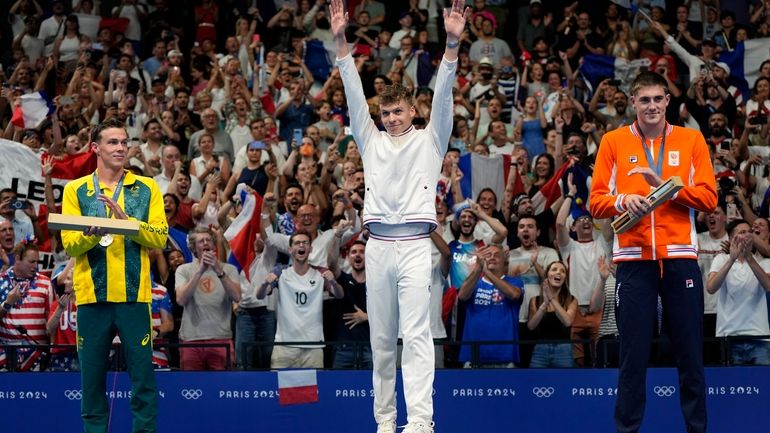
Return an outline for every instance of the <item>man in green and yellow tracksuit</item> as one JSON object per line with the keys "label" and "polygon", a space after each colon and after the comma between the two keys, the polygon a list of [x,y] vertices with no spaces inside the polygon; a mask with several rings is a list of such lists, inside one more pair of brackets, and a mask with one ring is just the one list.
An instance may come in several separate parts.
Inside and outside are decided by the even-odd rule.
{"label": "man in green and yellow tracksuit", "polygon": [[135,220],[140,222],[139,233],[131,236],[109,234],[101,227],[91,227],[81,231],[62,231],[62,242],[67,253],[75,259],[73,282],[78,309],[77,326],[77,341],[83,396],[80,409],[86,433],[108,432],[109,407],[106,395],[106,377],[109,353],[114,336],[119,333],[132,384],[131,409],[133,416],[133,432],[156,432],[157,392],[152,362],[151,287],[149,249],[165,247],[168,230],[160,189],[153,179],[136,175],[123,169],[127,159],[128,134],[122,122],[111,119],[93,127],[91,134],[91,148],[97,157],[97,170],[93,174],[71,181],[64,187],[63,214]]}

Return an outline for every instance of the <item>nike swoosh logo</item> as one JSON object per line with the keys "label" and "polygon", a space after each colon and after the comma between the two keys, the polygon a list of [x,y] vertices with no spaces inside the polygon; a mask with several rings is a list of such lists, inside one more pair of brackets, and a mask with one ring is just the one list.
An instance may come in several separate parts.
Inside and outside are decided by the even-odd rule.
{"label": "nike swoosh logo", "polygon": [[142,340],[141,343],[142,346],[146,346],[149,343],[150,339],[150,335],[148,334],[146,334]]}

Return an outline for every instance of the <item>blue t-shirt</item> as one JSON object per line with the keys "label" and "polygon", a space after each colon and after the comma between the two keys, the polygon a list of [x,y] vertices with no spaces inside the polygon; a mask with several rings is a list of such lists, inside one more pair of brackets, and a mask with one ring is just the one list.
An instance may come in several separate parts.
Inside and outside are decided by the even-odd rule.
{"label": "blue t-shirt", "polygon": [[[518,332],[519,312],[522,300],[524,296],[523,282],[520,278],[505,275],[502,280],[514,286],[521,288],[521,296],[516,300],[509,299],[488,280],[483,277],[479,279],[471,297],[467,303],[463,337],[463,341],[481,341],[518,340]],[[507,345],[479,345],[479,362],[483,364],[494,364],[514,362],[519,362],[519,347],[515,344]],[[463,362],[470,361],[472,356],[472,345],[462,345],[459,359]]]}

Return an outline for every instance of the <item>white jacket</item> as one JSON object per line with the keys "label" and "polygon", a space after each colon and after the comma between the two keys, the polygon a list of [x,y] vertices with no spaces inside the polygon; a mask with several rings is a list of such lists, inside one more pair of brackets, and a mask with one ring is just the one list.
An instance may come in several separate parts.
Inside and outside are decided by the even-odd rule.
{"label": "white jacket", "polygon": [[366,192],[364,200],[363,224],[370,230],[372,237],[386,239],[401,239],[425,237],[437,226],[435,208],[436,187],[444,155],[446,153],[453,124],[453,107],[452,86],[457,63],[448,61],[444,58],[438,70],[430,120],[424,130],[418,130],[412,127],[399,136],[392,136],[383,131],[379,131],[371,118],[362,87],[352,56],[349,55],[337,61],[346,92],[351,122],[352,133],[361,155],[364,166]]}

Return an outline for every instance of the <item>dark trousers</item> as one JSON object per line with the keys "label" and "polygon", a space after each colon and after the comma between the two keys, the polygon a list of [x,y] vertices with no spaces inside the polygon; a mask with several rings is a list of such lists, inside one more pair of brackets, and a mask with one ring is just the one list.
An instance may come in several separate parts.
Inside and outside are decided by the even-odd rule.
{"label": "dark trousers", "polygon": [[241,308],[236,315],[236,326],[235,341],[236,363],[240,369],[269,369],[273,345],[255,345],[250,343],[261,342],[274,342],[276,327],[276,316],[274,311],[268,310],[265,306],[252,308]]}
{"label": "dark trousers", "polygon": [[108,359],[113,339],[118,331],[121,339],[121,347],[126,359],[126,365],[131,381],[131,393],[130,406],[133,417],[132,433],[146,433],[155,432],[158,407],[156,384],[152,362],[152,349],[150,304],[146,303],[120,303],[102,302],[78,306],[77,314],[77,336],[82,388],[81,414],[85,433],[106,433],[109,429],[109,404],[106,394],[106,376],[109,364]]}
{"label": "dark trousers", "polygon": [[615,422],[618,433],[637,433],[641,425],[646,403],[646,372],[657,316],[657,296],[661,296],[663,315],[663,324],[671,341],[679,377],[680,403],[688,433],[704,433],[706,429],[706,399],[702,347],[704,302],[702,278],[696,260],[686,259],[669,259],[671,260],[622,262],[618,264],[616,275],[616,316],[620,339],[620,365],[618,391],[615,414]]}

